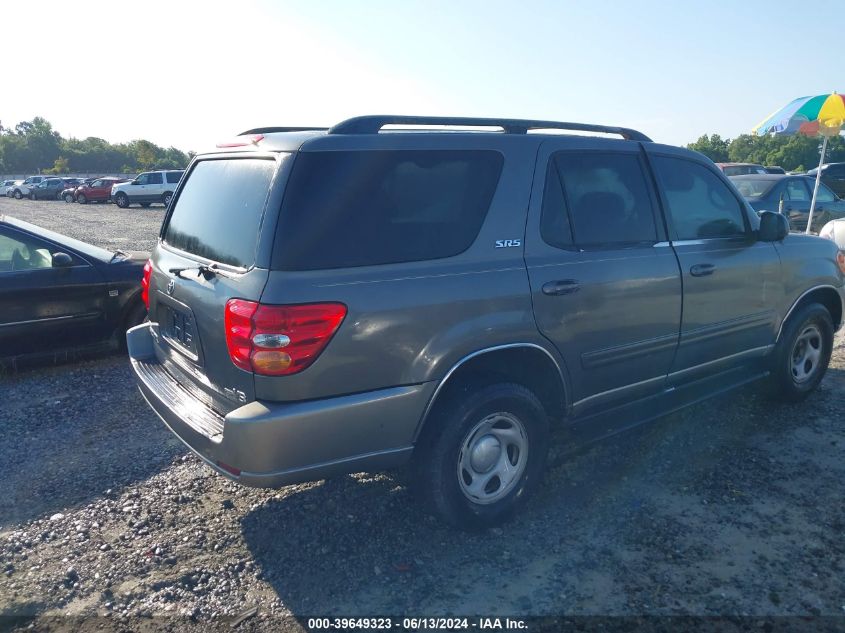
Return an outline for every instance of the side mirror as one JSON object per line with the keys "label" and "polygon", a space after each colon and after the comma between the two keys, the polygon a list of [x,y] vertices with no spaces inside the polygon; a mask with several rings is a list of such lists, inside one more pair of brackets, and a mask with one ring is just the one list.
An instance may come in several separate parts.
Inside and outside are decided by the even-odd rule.
{"label": "side mirror", "polygon": [[132,185],[136,185],[140,184],[137,180],[133,180],[131,183]]}
{"label": "side mirror", "polygon": [[73,262],[71,256],[66,253],[62,252],[57,252],[52,255],[52,267],[57,268],[63,268],[70,267]]}
{"label": "side mirror", "polygon": [[758,235],[760,241],[769,242],[782,241],[789,233],[789,220],[782,214],[769,211],[762,211],[760,214],[760,225]]}

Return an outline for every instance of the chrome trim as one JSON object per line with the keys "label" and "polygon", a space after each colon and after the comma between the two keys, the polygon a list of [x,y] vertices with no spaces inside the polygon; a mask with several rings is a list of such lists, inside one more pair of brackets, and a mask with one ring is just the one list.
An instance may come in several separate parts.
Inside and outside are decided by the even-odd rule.
{"label": "chrome trim", "polygon": [[716,364],[733,359],[746,356],[753,357],[763,356],[774,348],[774,344],[767,345],[749,349],[722,357],[680,370],[668,374],[668,378],[677,377],[697,370],[701,368]]}
{"label": "chrome trim", "polygon": [[[784,324],[802,299],[810,293],[818,289],[827,288],[833,289],[838,294],[842,308],[843,320],[845,320],[845,297],[843,297],[843,287],[838,288],[828,284],[822,284],[824,285],[815,286],[807,290],[798,297],[789,309],[781,321],[775,341],[778,342],[780,338]],[[841,326],[841,321],[839,324],[833,324]]]}
{"label": "chrome trim", "polygon": [[642,386],[659,381],[664,381],[666,378],[666,373],[658,376],[634,383],[632,383],[608,390],[597,393],[573,403],[572,407],[577,408],[592,400],[605,397],[612,394]]}
{"label": "chrome trim", "polygon": [[454,365],[450,369],[439,382],[425,408],[415,431],[414,440],[416,440],[423,425],[439,394],[443,387],[458,368],[468,361],[476,357],[487,353],[506,349],[523,348],[534,348],[540,350],[545,353],[554,364],[558,372],[561,382],[564,386],[564,401],[566,398],[567,383],[560,365],[551,353],[543,347],[534,343],[511,343],[485,348],[471,353],[465,356]]}
{"label": "chrome trim", "polygon": [[68,320],[93,316],[100,314],[96,312],[87,313],[76,315],[66,315],[55,317],[48,317],[40,319],[34,319],[15,322],[4,323],[0,323],[0,328],[7,327],[32,324],[46,322]]}
{"label": "chrome trim", "polygon": [[652,246],[655,248],[661,248],[668,247],[672,246],[672,243],[668,241],[660,241],[662,242],[657,242]]}

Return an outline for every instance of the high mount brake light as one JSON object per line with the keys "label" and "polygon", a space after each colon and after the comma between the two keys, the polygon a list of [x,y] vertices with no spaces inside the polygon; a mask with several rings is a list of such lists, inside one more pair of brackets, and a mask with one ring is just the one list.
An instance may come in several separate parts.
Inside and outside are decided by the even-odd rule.
{"label": "high mount brake light", "polygon": [[323,351],[347,314],[346,305],[339,303],[324,303],[293,305],[266,305],[242,299],[231,299],[226,304],[225,317],[226,341],[230,357],[233,363],[242,369],[261,375],[278,376],[295,374],[310,366]]}
{"label": "high mount brake light", "polygon": [[152,268],[152,262],[148,259],[143,268],[143,276],[141,282],[141,297],[145,306],[149,311],[149,290]]}
{"label": "high mount brake light", "polygon": [[256,145],[265,138],[263,134],[254,134],[252,135],[244,135],[230,141],[221,142],[216,144],[216,148],[225,148],[240,147],[252,145]]}

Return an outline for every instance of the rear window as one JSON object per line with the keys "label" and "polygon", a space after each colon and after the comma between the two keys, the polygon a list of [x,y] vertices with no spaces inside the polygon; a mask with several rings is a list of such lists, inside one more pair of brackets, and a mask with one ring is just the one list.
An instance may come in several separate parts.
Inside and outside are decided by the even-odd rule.
{"label": "rear window", "polygon": [[297,156],[287,185],[274,248],[273,268],[284,270],[312,270],[384,264],[444,258],[461,253],[473,243],[483,223],[501,173],[503,158],[499,152],[484,150],[398,150],[394,151],[357,151],[303,152]]}
{"label": "rear window", "polygon": [[175,203],[164,233],[164,242],[173,247],[210,260],[238,267],[248,268],[254,263],[257,240],[265,204],[276,164],[270,159],[223,159],[199,161],[190,173]]}

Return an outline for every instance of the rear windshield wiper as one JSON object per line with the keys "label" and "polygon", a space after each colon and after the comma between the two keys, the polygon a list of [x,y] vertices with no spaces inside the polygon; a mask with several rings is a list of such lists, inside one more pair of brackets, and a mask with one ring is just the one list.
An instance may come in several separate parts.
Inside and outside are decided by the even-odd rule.
{"label": "rear windshield wiper", "polygon": [[202,276],[206,281],[213,277],[218,276],[230,278],[234,278],[234,276],[221,269],[215,264],[206,265],[201,263],[200,265],[191,267],[173,268],[169,270],[170,273],[182,278],[182,273],[186,271],[197,270],[197,276]]}

